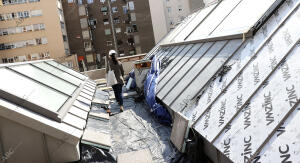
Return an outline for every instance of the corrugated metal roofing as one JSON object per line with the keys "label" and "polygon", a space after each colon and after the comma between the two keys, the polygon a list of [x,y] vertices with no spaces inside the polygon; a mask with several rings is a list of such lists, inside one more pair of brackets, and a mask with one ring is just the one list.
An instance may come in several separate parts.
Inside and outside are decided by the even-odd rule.
{"label": "corrugated metal roofing", "polygon": [[[270,0],[265,1],[251,0],[225,0],[196,13],[180,26],[178,30],[170,33],[161,47],[153,53],[159,55],[162,62],[162,71],[157,89],[157,97],[168,107],[173,111],[182,113],[195,124],[191,126],[210,143],[214,145],[220,152],[235,162],[249,162],[255,160],[265,162],[298,161],[300,144],[298,138],[300,134],[296,125],[299,100],[300,87],[299,78],[300,68],[298,63],[300,48],[299,44],[300,36],[299,26],[300,18],[299,0],[280,1]],[[254,31],[253,37],[235,39],[231,36]],[[217,41],[210,38],[218,38]],[[289,136],[294,139],[288,140]]]}

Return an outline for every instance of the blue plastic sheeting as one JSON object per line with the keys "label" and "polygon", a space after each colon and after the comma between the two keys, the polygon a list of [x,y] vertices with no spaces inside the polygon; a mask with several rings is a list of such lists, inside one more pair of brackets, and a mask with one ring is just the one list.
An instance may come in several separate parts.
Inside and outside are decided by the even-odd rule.
{"label": "blue plastic sheeting", "polygon": [[160,61],[156,59],[156,57],[155,55],[152,59],[151,68],[148,73],[144,85],[144,94],[146,99],[146,103],[147,103],[151,110],[150,110],[156,117],[159,121],[161,123],[168,125],[170,125],[172,121],[171,122],[171,117],[168,111],[161,105],[157,103],[155,98],[156,96],[156,89],[158,82],[160,70]]}
{"label": "blue plastic sheeting", "polygon": [[125,78],[126,86],[129,80],[129,78],[132,78],[133,79],[131,85],[130,84],[130,89],[135,89],[136,87],[136,82],[134,70],[133,68],[129,73],[129,75]]}

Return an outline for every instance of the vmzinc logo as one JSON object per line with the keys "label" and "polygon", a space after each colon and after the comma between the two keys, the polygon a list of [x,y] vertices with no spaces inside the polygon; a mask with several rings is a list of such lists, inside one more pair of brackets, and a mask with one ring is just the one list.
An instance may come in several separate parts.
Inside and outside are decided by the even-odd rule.
{"label": "vmzinc logo", "polygon": [[[251,135],[244,137],[243,140],[243,146],[244,146],[241,156],[242,154],[245,163],[249,162],[252,156],[252,139]],[[223,140],[224,148],[223,152],[226,157],[230,158],[231,150],[230,152],[231,144],[231,140],[230,138]]]}

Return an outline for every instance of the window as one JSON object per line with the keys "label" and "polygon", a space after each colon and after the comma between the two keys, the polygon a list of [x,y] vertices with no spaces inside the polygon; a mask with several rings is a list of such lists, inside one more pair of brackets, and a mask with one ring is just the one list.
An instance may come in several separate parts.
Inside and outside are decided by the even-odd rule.
{"label": "window", "polygon": [[[18,17],[20,18],[24,18],[24,16],[23,12],[18,12]],[[10,15],[9,13],[10,17],[11,19],[12,17],[11,13]]]}
{"label": "window", "polygon": [[93,3],[93,0],[87,0],[88,5],[89,4]]}
{"label": "window", "polygon": [[107,45],[108,46],[112,46],[112,44],[113,46],[112,41],[106,41]]}
{"label": "window", "polygon": [[11,15],[12,19],[17,18],[18,18],[18,15],[15,13],[11,13]]}
{"label": "window", "polygon": [[[27,0],[3,0],[2,3],[3,5],[7,5],[22,4],[27,3]],[[38,2],[41,0],[29,0],[29,2]]]}
{"label": "window", "polygon": [[82,0],[77,0],[77,1],[79,5],[83,4]]}
{"label": "window", "polygon": [[22,33],[23,27],[16,27],[16,33]]}
{"label": "window", "polygon": [[112,3],[117,1],[115,0],[111,0]]}
{"label": "window", "polygon": [[24,11],[23,15],[24,17],[25,18],[29,18],[29,12],[28,11]]}
{"label": "window", "polygon": [[90,38],[89,31],[87,30],[86,30],[82,31],[83,40],[84,39],[89,39]]}
{"label": "window", "polygon": [[123,41],[121,40],[117,40],[117,45],[119,45],[119,46],[123,44]]}
{"label": "window", "polygon": [[97,24],[97,19],[89,19],[89,25],[94,26]]}
{"label": "window", "polygon": [[48,43],[47,38],[43,37],[45,38],[41,38],[42,40],[42,44],[47,44]]}
{"label": "window", "polygon": [[136,14],[134,13],[130,13],[131,19],[131,21],[136,21]]}
{"label": "window", "polygon": [[86,9],[84,5],[80,5],[79,8],[79,16],[83,16],[86,15]]}
{"label": "window", "polygon": [[123,13],[126,14],[128,13],[128,7],[126,6],[121,7],[123,8]]}
{"label": "window", "polygon": [[100,2],[104,4],[105,2],[105,0],[100,0]]}
{"label": "window", "polygon": [[64,22],[60,22],[61,28],[64,29],[65,29],[65,23]]}
{"label": "window", "polygon": [[178,5],[178,10],[180,13],[183,9],[182,10],[182,5]]}
{"label": "window", "polygon": [[4,63],[8,63],[8,62],[7,58],[3,58],[2,61]]}
{"label": "window", "polygon": [[45,29],[45,25],[43,24],[35,24],[34,23],[33,28],[34,31],[43,30]]}
{"label": "window", "polygon": [[116,33],[121,33],[121,28],[114,28],[116,29]]}
{"label": "window", "polygon": [[90,55],[86,55],[87,62],[90,63],[94,62],[94,59],[92,54],[88,54]]}
{"label": "window", "polygon": [[103,21],[104,25],[108,25],[109,24],[109,20],[107,19],[103,19]]}
{"label": "window", "polygon": [[0,21],[10,20],[14,19],[18,19],[17,24],[18,24],[22,22],[24,18],[34,17],[36,16],[40,16],[42,15],[42,11],[40,10],[34,10],[30,12],[28,11],[23,11],[11,13],[4,14],[0,14]]}
{"label": "window", "polygon": [[0,44],[0,50],[6,50],[11,49],[20,48],[28,46],[32,46],[36,45],[45,44],[47,43],[47,39],[45,38],[36,38],[34,39],[22,41],[17,42],[7,43]]}
{"label": "window", "polygon": [[70,51],[67,47],[65,50],[65,53],[66,55],[70,55]]}
{"label": "window", "polygon": [[116,7],[112,7],[112,11],[113,13],[117,13],[118,12],[118,8]]}
{"label": "window", "polygon": [[42,10],[35,10],[31,11],[31,17],[40,16],[42,16]]}
{"label": "window", "polygon": [[14,58],[7,58],[8,62],[10,63],[14,63]]}
{"label": "window", "polygon": [[30,55],[31,56],[31,60],[35,60],[40,59],[39,56],[39,54],[38,53],[35,53]]}
{"label": "window", "polygon": [[136,36],[135,34],[134,39],[135,44],[139,44],[140,42],[140,38],[137,34]]}
{"label": "window", "polygon": [[45,24],[39,24],[40,30],[44,30],[45,28]]}
{"label": "window", "polygon": [[84,45],[85,51],[91,51],[92,49],[92,47],[91,42],[84,42]]}
{"label": "window", "polygon": [[26,26],[26,31],[28,32],[33,31],[33,29],[32,25],[28,25],[30,26]]}
{"label": "window", "polygon": [[42,44],[42,42],[41,38],[36,38],[36,44],[38,45]]}
{"label": "window", "polygon": [[105,29],[105,35],[110,35],[111,34],[111,30],[109,29]]}
{"label": "window", "polygon": [[18,56],[18,61],[22,62],[27,60],[26,57],[27,56]]}
{"label": "window", "polygon": [[101,9],[101,12],[107,12],[108,10],[108,8],[104,6],[105,7],[101,7],[100,11]]}
{"label": "window", "polygon": [[87,18],[84,18],[80,19],[81,28],[83,29],[88,27]]}
{"label": "window", "polygon": [[60,21],[64,21],[63,9],[62,11],[62,9],[58,9],[58,10]]}
{"label": "window", "polygon": [[75,1],[73,0],[68,0],[68,3],[73,3]]}
{"label": "window", "polygon": [[129,3],[128,1],[128,6],[129,10],[132,10],[130,11],[134,10],[134,3],[135,2],[131,1]]}
{"label": "window", "polygon": [[120,19],[119,18],[115,18],[114,17],[113,22],[116,24],[120,23]]}
{"label": "window", "polygon": [[132,38],[128,38],[128,44],[132,46],[134,45],[134,39]]}
{"label": "window", "polygon": [[67,36],[65,35],[63,35],[63,41],[65,42],[69,41],[67,39]]}
{"label": "window", "polygon": [[126,27],[126,32],[128,33],[132,33],[133,31],[131,27]]}
{"label": "window", "polygon": [[167,12],[170,13],[171,13],[171,7],[167,7]]}
{"label": "window", "polygon": [[138,32],[138,28],[136,24],[133,24],[133,30],[134,32]]}

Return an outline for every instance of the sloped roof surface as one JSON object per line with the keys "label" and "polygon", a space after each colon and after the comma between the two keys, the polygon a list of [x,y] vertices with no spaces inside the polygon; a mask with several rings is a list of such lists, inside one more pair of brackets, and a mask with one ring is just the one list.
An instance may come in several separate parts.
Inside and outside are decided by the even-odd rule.
{"label": "sloped roof surface", "polygon": [[[187,25],[183,28],[179,26],[174,38],[166,40],[167,43],[154,52],[162,62],[162,71],[157,89],[157,97],[163,101],[171,110],[182,113],[192,121],[194,129],[221,152],[234,162],[249,162],[254,159],[264,162],[279,162],[285,160],[299,160],[300,143],[298,142],[300,131],[294,123],[297,123],[300,88],[299,78],[300,68],[298,63],[300,48],[299,44],[300,34],[299,28],[300,18],[299,0],[279,1],[245,1],[226,0],[201,11],[210,13],[203,19],[201,25],[195,26],[190,20],[192,30]],[[226,8],[225,17],[221,19],[211,33],[211,23],[205,24],[203,20],[209,20],[212,15],[219,15],[218,8],[223,4]],[[228,39],[232,34],[246,31],[256,29],[254,36],[242,39],[236,38]],[[180,43],[176,43],[176,37],[187,34],[184,30],[194,31],[187,37],[178,39]],[[259,14],[252,16],[243,14],[250,11],[257,9]],[[220,36],[224,37],[214,41],[210,38]],[[269,19],[263,19],[269,15]],[[189,41],[189,37],[195,41]],[[194,20],[198,18],[191,16]],[[249,24],[244,20],[249,20]],[[262,22],[259,20],[267,20]]]}
{"label": "sloped roof surface", "polygon": [[280,4],[284,1],[281,0],[224,0],[219,3],[214,4],[189,16],[162,41],[162,44],[178,43],[212,39],[216,39],[220,40],[225,39],[222,37],[229,37],[241,38],[244,36],[252,36],[252,33],[256,31],[261,24],[271,13]]}
{"label": "sloped roof surface", "polygon": [[[87,117],[95,90],[96,85],[85,76],[52,60],[46,60],[42,61],[37,61],[20,63],[6,64],[0,65],[1,80],[0,81],[0,96],[1,116],[35,129],[49,134],[49,135],[61,137],[59,133],[64,132],[79,139],[85,127]],[[50,128],[41,127],[45,125]],[[16,115],[14,116],[6,116],[8,115]],[[53,134],[53,130],[57,134]]]}

